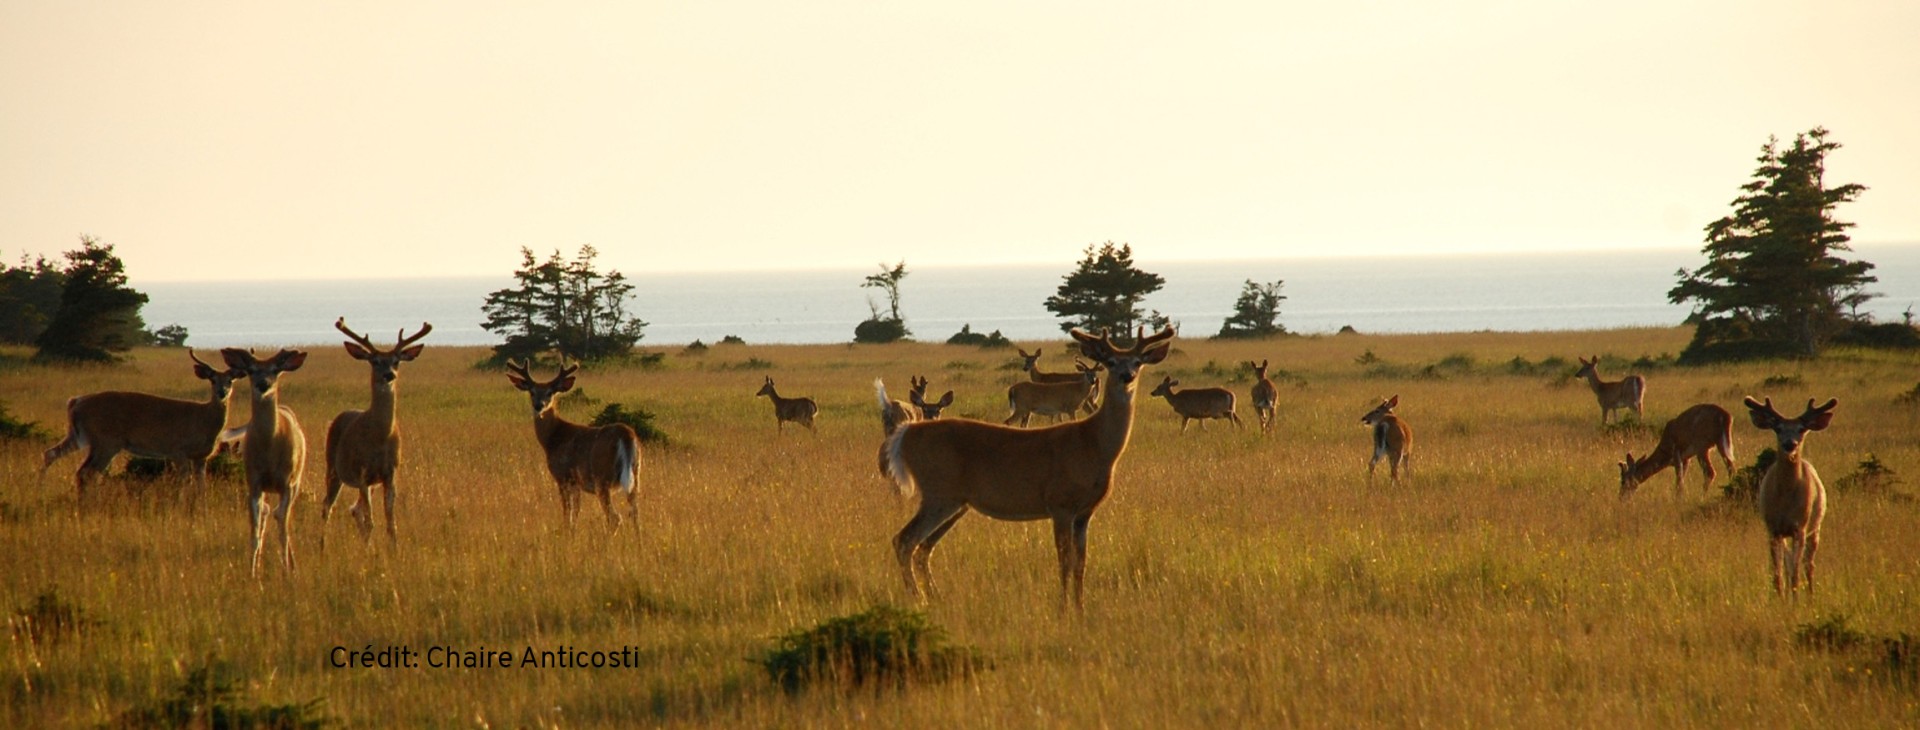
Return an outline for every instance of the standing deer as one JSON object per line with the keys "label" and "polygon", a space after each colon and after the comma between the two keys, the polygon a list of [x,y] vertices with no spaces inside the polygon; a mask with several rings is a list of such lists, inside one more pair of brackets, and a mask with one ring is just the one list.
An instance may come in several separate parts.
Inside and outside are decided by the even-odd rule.
{"label": "standing deer", "polygon": [[[1069,383],[1078,382],[1082,376],[1077,372],[1044,372],[1038,369],[1037,362],[1042,353],[1042,349],[1038,348],[1030,354],[1019,348],[1015,348],[1023,359],[1022,370],[1028,373],[1031,382],[1042,383]],[[1077,370],[1080,365],[1076,364]]]}
{"label": "standing deer", "polygon": [[578,365],[562,365],[551,381],[535,381],[525,363],[516,363],[510,360],[507,365],[509,379],[515,387],[528,393],[533,414],[535,435],[545,454],[548,470],[557,485],[567,526],[570,530],[576,521],[582,493],[597,494],[611,529],[617,532],[622,522],[611,506],[612,491],[618,490],[626,498],[628,517],[638,524],[636,483],[643,463],[638,436],[632,428],[622,423],[596,427],[572,423],[558,416],[555,406],[557,396],[573,389]]}
{"label": "standing deer", "polygon": [[1199,420],[1204,431],[1207,419],[1228,419],[1239,429],[1242,425],[1235,412],[1235,395],[1225,388],[1199,388],[1176,391],[1179,381],[1163,375],[1163,382],[1152,391],[1149,395],[1164,397],[1181,419],[1181,434],[1185,431],[1190,421]]}
{"label": "standing deer", "polygon": [[927,378],[910,376],[910,383],[909,400],[920,412],[919,420],[931,420],[940,418],[945,409],[951,406],[954,399],[954,394],[953,390],[946,391],[940,400],[931,402],[926,401],[925,396],[930,383]]}
{"label": "standing deer", "polygon": [[1070,382],[1047,383],[1028,381],[1014,383],[1008,390],[1008,402],[1011,412],[1002,425],[1009,425],[1017,418],[1023,428],[1029,425],[1031,417],[1036,414],[1052,416],[1056,423],[1061,416],[1072,417],[1082,410],[1092,413],[1096,408],[1094,399],[1097,392],[1098,371],[1076,362],[1076,379]]}
{"label": "standing deer", "polygon": [[[910,375],[909,404],[888,398],[883,381],[877,378],[874,383],[884,435],[889,436],[902,425],[913,422],[938,419],[954,399],[954,391],[948,390],[940,401],[929,403],[924,400],[924,394],[930,382],[925,379]],[[879,473],[884,477],[889,472],[884,439],[878,455]]]}
{"label": "standing deer", "polygon": [[1814,559],[1819,543],[1819,532],[1825,509],[1825,487],[1813,465],[1804,459],[1800,448],[1807,433],[1826,429],[1830,425],[1837,398],[1817,407],[1811,399],[1802,415],[1793,419],[1782,417],[1771,405],[1770,398],[1761,404],[1749,396],[1743,399],[1755,427],[1775,432],[1779,456],[1761,479],[1755,503],[1767,529],[1773,585],[1777,594],[1788,595],[1796,591],[1803,575],[1809,597],[1814,593]]}
{"label": "standing deer", "polygon": [[1574,377],[1585,377],[1599,404],[1603,426],[1613,410],[1631,409],[1637,418],[1641,416],[1645,385],[1644,379],[1638,375],[1630,375],[1619,381],[1609,382],[1601,379],[1596,369],[1599,358],[1595,355],[1592,359],[1578,358],[1582,366]]}
{"label": "standing deer", "polygon": [[1256,382],[1251,390],[1251,399],[1263,433],[1270,433],[1275,426],[1275,409],[1277,402],[1277,389],[1273,382],[1267,378],[1268,361],[1263,359],[1257,366],[1249,360],[1245,365],[1254,372]]}
{"label": "standing deer", "polygon": [[226,348],[221,351],[226,365],[249,379],[251,420],[246,428],[243,444],[243,458],[247,479],[252,555],[252,575],[259,577],[265,533],[264,515],[267,493],[276,494],[280,499],[272,514],[279,527],[279,537],[284,568],[290,574],[294,568],[294,558],[289,534],[292,507],[297,499],[306,456],[306,444],[304,434],[293,411],[278,404],[280,375],[300,369],[308,353],[284,349],[268,360],[259,360],[248,350]]}
{"label": "standing deer", "polygon": [[1368,481],[1371,486],[1378,462],[1384,457],[1388,460],[1390,467],[1390,481],[1395,484],[1399,482],[1401,470],[1410,471],[1410,455],[1413,438],[1410,426],[1394,412],[1399,402],[1397,394],[1384,400],[1380,405],[1361,417],[1361,423],[1371,428],[1373,448],[1368,470]]}
{"label": "standing deer", "polygon": [[1726,409],[1713,404],[1698,404],[1687,409],[1664,426],[1661,438],[1653,452],[1637,461],[1629,451],[1618,465],[1620,473],[1620,499],[1627,499],[1637,490],[1637,486],[1664,469],[1671,467],[1675,473],[1675,497],[1681,497],[1684,471],[1689,460],[1698,457],[1704,475],[1703,492],[1709,488],[1716,474],[1709,459],[1709,451],[1716,448],[1729,473],[1733,473],[1731,438],[1732,417]]}
{"label": "standing deer", "polygon": [[133,392],[107,391],[73,397],[67,401],[68,429],[64,439],[44,452],[41,476],[55,461],[83,447],[88,451],[75,475],[76,494],[83,498],[90,483],[98,478],[122,450],[144,457],[165,459],[178,469],[192,468],[197,494],[207,489],[207,463],[215,451],[225,423],[234,380],[242,375],[231,369],[217,370],[204,363],[189,349],[195,376],[210,383],[209,400],[197,402]]}
{"label": "standing deer", "polygon": [[413,344],[432,331],[431,323],[424,323],[416,334],[408,336],[400,329],[397,343],[391,350],[381,350],[367,336],[351,331],[340,317],[334,326],[352,340],[342,344],[352,358],[368,363],[371,370],[371,404],[367,410],[350,410],[339,413],[329,426],[325,444],[326,470],[326,491],[321,513],[320,547],[324,551],[327,520],[343,484],[361,491],[358,500],[349,510],[364,541],[370,537],[373,526],[370,492],[373,483],[381,484],[385,506],[389,545],[398,545],[394,517],[395,491],[394,476],[400,461],[400,439],[395,408],[398,371],[402,363],[416,359],[424,347]]}
{"label": "standing deer", "polygon": [[997,520],[1051,520],[1060,573],[1060,608],[1064,613],[1069,595],[1076,610],[1082,606],[1087,531],[1091,516],[1113,487],[1115,464],[1127,445],[1133,420],[1135,386],[1143,367],[1164,360],[1175,332],[1170,327],[1150,336],[1137,336],[1131,348],[1118,348],[1104,334],[1098,338],[1075,329],[1069,334],[1080,343],[1082,353],[1108,369],[1102,406],[1087,419],[1030,430],[967,420],[925,421],[903,425],[887,441],[891,476],[901,494],[920,493],[918,512],[893,539],[895,554],[909,592],[917,595],[934,590],[929,558],[937,543],[970,508]]}
{"label": "standing deer", "polygon": [[773,405],[778,429],[783,432],[785,422],[792,421],[813,430],[813,420],[818,411],[818,407],[814,400],[808,397],[792,398],[783,398],[777,394],[772,376],[766,376],[764,384],[755,395],[769,397]]}

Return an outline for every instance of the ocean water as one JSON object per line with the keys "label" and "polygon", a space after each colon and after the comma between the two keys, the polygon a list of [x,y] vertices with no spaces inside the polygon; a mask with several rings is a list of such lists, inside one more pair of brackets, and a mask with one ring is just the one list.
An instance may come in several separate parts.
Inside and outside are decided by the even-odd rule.
{"label": "ocean water", "polygon": [[[1164,276],[1167,285],[1146,299],[1144,307],[1167,314],[1191,337],[1217,332],[1246,281],[1284,280],[1280,323],[1296,333],[1329,333],[1349,325],[1363,332],[1537,331],[1677,325],[1689,312],[1665,300],[1679,270],[1703,263],[1696,251],[1635,251],[1631,252],[1369,258],[1276,259],[1214,262],[1139,262],[1138,267]],[[151,297],[143,315],[150,327],[177,323],[189,329],[189,345],[197,347],[315,345],[340,340],[332,325],[337,316],[381,342],[391,331],[433,322],[433,344],[490,346],[500,340],[480,326],[485,295],[511,285],[510,271],[498,277],[322,281],[204,282],[131,282]],[[851,341],[855,324],[870,316],[869,299],[884,307],[879,291],[858,286],[873,269],[784,272],[674,273],[625,272],[636,290],[629,309],[648,323],[642,345],[677,345],[737,335],[752,343],[830,343]],[[916,340],[943,341],[966,324],[980,334],[998,330],[1011,339],[1058,339],[1064,333],[1043,304],[1074,264],[919,268],[910,262],[902,286],[902,311]],[[1879,296],[1866,308],[1878,318],[1896,320],[1920,302],[1920,246],[1857,246],[1854,256],[1875,263]]]}

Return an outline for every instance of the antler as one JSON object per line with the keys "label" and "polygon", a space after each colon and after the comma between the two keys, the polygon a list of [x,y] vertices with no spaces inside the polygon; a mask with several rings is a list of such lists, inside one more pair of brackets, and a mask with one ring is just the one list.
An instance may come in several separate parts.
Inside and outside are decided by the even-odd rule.
{"label": "antler", "polygon": [[571,375],[579,370],[579,363],[568,365],[562,356],[559,370],[554,379],[556,381]]}
{"label": "antler", "polygon": [[[1770,397],[1766,398],[1764,402],[1757,402],[1750,396],[1744,397],[1744,403],[1749,410],[1756,411],[1762,411],[1771,416],[1779,420],[1787,420],[1777,412],[1771,404]],[[1811,399],[1808,406],[1812,406]]]}
{"label": "antler", "polygon": [[365,349],[375,352],[380,350],[367,336],[354,332],[347,327],[344,322],[344,315],[336,319],[335,327]]}
{"label": "antler", "polygon": [[210,369],[216,369],[210,365],[200,360],[191,348],[189,348],[188,353],[190,358],[197,364]]}
{"label": "antler", "polygon": [[1806,411],[1800,416],[1800,420],[1805,421],[1831,410],[1837,406],[1837,399],[1831,399],[1825,404],[1815,408],[1813,399],[1809,399]]}
{"label": "antler", "polygon": [[398,343],[394,348],[395,351],[403,350],[408,346],[419,340],[432,331],[432,324],[423,322],[421,327],[417,333],[411,336],[406,336],[404,328],[398,329]]}
{"label": "antler", "polygon": [[526,381],[533,382],[534,380],[528,369],[528,364],[524,363],[518,363],[511,359],[506,361],[505,367],[510,373],[518,376]]}

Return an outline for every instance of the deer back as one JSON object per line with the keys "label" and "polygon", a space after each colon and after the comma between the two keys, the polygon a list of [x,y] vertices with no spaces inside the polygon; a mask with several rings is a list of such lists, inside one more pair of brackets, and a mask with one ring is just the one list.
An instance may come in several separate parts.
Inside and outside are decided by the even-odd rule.
{"label": "deer back", "polygon": [[72,398],[68,401],[69,427],[90,448],[128,451],[137,455],[158,458],[204,458],[211,455],[226,419],[228,404],[226,399],[197,402],[134,392],[106,391]]}

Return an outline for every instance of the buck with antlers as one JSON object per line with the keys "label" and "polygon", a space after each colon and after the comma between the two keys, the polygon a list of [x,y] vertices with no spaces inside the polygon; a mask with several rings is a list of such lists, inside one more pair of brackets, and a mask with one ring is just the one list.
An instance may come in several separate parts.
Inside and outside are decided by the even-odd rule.
{"label": "buck with antlers", "polygon": [[292,410],[278,404],[280,375],[300,369],[308,353],[283,349],[271,358],[260,360],[248,350],[227,348],[220,351],[228,367],[249,378],[251,419],[244,434],[243,457],[247,479],[251,540],[251,569],[254,576],[259,577],[265,534],[266,494],[275,494],[280,498],[272,514],[278,525],[282,559],[285,570],[289,573],[294,569],[294,558],[289,534],[292,507],[297,499],[306,456],[304,432]]}
{"label": "buck with antlers", "polygon": [[813,431],[813,420],[819,409],[814,400],[808,397],[792,398],[784,398],[777,394],[772,376],[766,376],[763,385],[755,395],[768,397],[773,405],[778,429],[783,432],[785,422],[795,422]]}
{"label": "buck with antlers", "polygon": [[1078,330],[1070,332],[1084,355],[1108,368],[1102,406],[1088,419],[1030,430],[966,420],[925,421],[903,425],[887,441],[891,477],[902,494],[920,493],[918,512],[893,539],[896,558],[910,594],[933,590],[929,556],[939,541],[970,508],[998,520],[1051,520],[1060,573],[1062,611],[1070,596],[1075,609],[1081,607],[1088,527],[1091,516],[1113,487],[1115,464],[1128,443],[1133,419],[1135,386],[1143,367],[1164,360],[1175,332],[1169,327],[1151,336],[1138,336],[1130,348],[1116,347],[1105,334],[1097,338]]}
{"label": "buck with antlers", "polygon": [[1181,419],[1181,434],[1185,431],[1190,421],[1199,420],[1204,431],[1206,421],[1210,419],[1228,419],[1238,428],[1243,426],[1235,411],[1235,395],[1225,388],[1198,388],[1175,391],[1180,382],[1164,375],[1163,382],[1151,392],[1150,396],[1164,397]]}
{"label": "buck with antlers", "polygon": [[1730,474],[1734,471],[1732,460],[1731,433],[1732,418],[1728,411],[1714,404],[1698,404],[1684,411],[1665,425],[1659,442],[1652,453],[1637,460],[1629,451],[1618,465],[1620,474],[1620,499],[1627,499],[1637,490],[1637,486],[1669,466],[1675,471],[1675,497],[1681,497],[1684,471],[1689,460],[1698,457],[1704,475],[1703,492],[1709,488],[1715,476],[1709,455],[1710,449],[1717,449]]}
{"label": "buck with antlers", "polygon": [[1592,359],[1578,358],[1582,366],[1576,373],[1574,377],[1584,377],[1595,395],[1602,413],[1602,424],[1607,423],[1609,415],[1615,410],[1631,409],[1637,418],[1641,416],[1645,385],[1644,379],[1638,375],[1630,375],[1619,381],[1603,381],[1595,369],[1599,360],[1596,354]]}
{"label": "buck with antlers", "polygon": [[1095,409],[1095,397],[1098,391],[1098,371],[1076,362],[1076,379],[1070,382],[1047,383],[1028,381],[1014,383],[1008,390],[1008,402],[1011,413],[1002,423],[1008,426],[1017,418],[1023,428],[1029,425],[1031,418],[1034,414],[1052,416],[1056,423],[1061,416],[1072,417],[1082,410],[1092,413]]}
{"label": "buck with antlers", "polygon": [[1412,440],[1412,431],[1409,425],[1394,412],[1399,402],[1397,394],[1382,401],[1380,405],[1361,417],[1361,423],[1369,427],[1372,435],[1373,449],[1368,468],[1368,483],[1372,483],[1378,462],[1383,458],[1388,460],[1390,467],[1390,482],[1398,484],[1402,470],[1410,471],[1410,456]]}
{"label": "buck with antlers", "polygon": [[556,375],[547,382],[536,381],[529,372],[527,364],[508,361],[509,378],[515,387],[528,393],[533,414],[536,437],[545,453],[548,471],[557,483],[567,526],[571,528],[575,522],[583,493],[597,494],[612,530],[617,531],[622,522],[611,506],[611,493],[617,490],[626,498],[628,517],[637,524],[637,480],[643,463],[638,436],[631,427],[620,423],[596,427],[572,423],[558,416],[555,407],[557,396],[573,389],[578,365],[562,365]]}
{"label": "buck with antlers", "polygon": [[1819,543],[1819,532],[1825,509],[1825,492],[1823,482],[1812,464],[1803,458],[1802,443],[1808,433],[1825,429],[1830,425],[1837,398],[1817,407],[1810,398],[1803,414],[1793,419],[1782,417],[1771,405],[1770,397],[1763,403],[1746,396],[1744,400],[1753,424],[1759,429],[1773,431],[1776,436],[1779,456],[1761,479],[1755,503],[1767,529],[1773,585],[1777,594],[1792,594],[1803,578],[1809,595],[1814,593],[1814,559]]}
{"label": "buck with antlers", "polygon": [[432,331],[431,323],[424,323],[412,337],[400,329],[396,346],[383,351],[366,336],[349,330],[341,316],[334,326],[351,340],[343,344],[350,356],[370,365],[372,394],[369,409],[343,411],[330,423],[325,444],[326,470],[326,491],[321,511],[320,547],[325,548],[327,520],[343,484],[360,491],[359,499],[349,510],[364,541],[373,531],[370,491],[373,484],[380,484],[384,498],[389,545],[398,544],[394,518],[395,493],[394,476],[400,461],[400,439],[395,408],[398,371],[402,363],[416,359],[424,346],[413,344]]}
{"label": "buck with antlers", "polygon": [[207,489],[207,463],[215,451],[225,424],[233,382],[242,375],[231,369],[217,370],[204,363],[189,349],[195,376],[210,383],[209,399],[201,403],[134,392],[108,391],[74,397],[67,401],[68,427],[64,440],[43,452],[42,476],[55,461],[81,448],[89,450],[75,475],[76,493],[83,498],[90,484],[100,476],[122,450],[144,457],[165,459],[178,469],[192,469],[197,493]]}
{"label": "buck with antlers", "polygon": [[1275,409],[1277,402],[1277,389],[1273,382],[1267,378],[1268,361],[1264,359],[1257,365],[1248,360],[1245,364],[1255,374],[1256,382],[1251,390],[1251,398],[1263,433],[1271,432],[1275,425]]}

